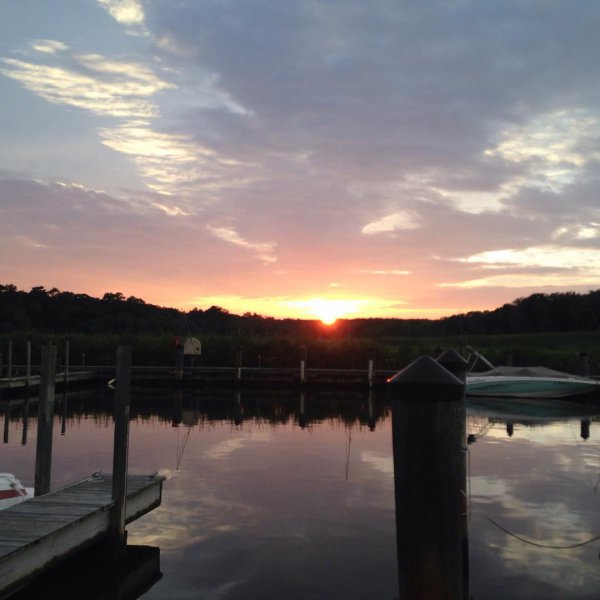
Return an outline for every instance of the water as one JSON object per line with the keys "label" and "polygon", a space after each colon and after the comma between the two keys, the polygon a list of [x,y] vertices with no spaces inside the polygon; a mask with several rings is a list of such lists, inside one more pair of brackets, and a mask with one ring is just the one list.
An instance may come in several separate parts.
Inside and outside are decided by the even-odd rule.
{"label": "water", "polygon": [[[159,547],[161,576],[142,596],[148,599],[245,599],[398,598],[398,580],[390,403],[384,398],[344,393],[322,396],[291,394],[239,395],[233,392],[212,396],[205,392],[136,392],[131,411],[129,470],[133,473],[159,472],[165,475],[162,506],[127,527],[129,545]],[[584,543],[600,534],[600,418],[587,408],[552,405],[526,410],[512,405],[482,407],[472,403],[468,410],[467,429],[476,441],[468,445],[469,539],[469,592],[473,599],[515,598],[600,598],[599,540]],[[56,408],[52,471],[52,489],[85,477],[97,470],[112,471],[113,425],[111,415],[112,394],[104,391],[69,396],[65,407],[61,394]],[[12,403],[4,415],[4,443],[0,448],[0,469],[14,472],[27,486],[34,482],[36,422],[29,419],[24,443],[23,405]]]}

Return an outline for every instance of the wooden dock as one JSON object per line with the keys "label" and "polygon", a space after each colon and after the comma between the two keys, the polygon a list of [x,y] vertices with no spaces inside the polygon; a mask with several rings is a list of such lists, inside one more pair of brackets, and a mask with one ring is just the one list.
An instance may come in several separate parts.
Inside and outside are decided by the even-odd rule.
{"label": "wooden dock", "polygon": [[132,366],[132,383],[177,381],[191,386],[204,384],[217,386],[260,387],[332,387],[379,387],[385,385],[388,378],[394,375],[397,371],[387,370],[312,368],[226,367],[207,366],[203,367],[185,367],[179,370],[169,367],[147,366]]}
{"label": "wooden dock", "polygon": [[[83,371],[69,372],[67,377],[64,372],[55,374],[55,383],[59,384],[64,383],[66,379],[69,383],[83,381],[90,381],[98,379],[98,373],[89,370]],[[9,389],[24,388],[28,386],[27,376],[16,376],[14,377],[6,378],[0,378],[0,389]],[[31,375],[29,379],[29,387],[39,387],[41,375]]]}
{"label": "wooden dock", "polygon": [[[177,382],[192,386],[199,385],[249,387],[279,387],[283,386],[300,387],[338,386],[347,387],[379,387],[384,386],[388,378],[394,375],[397,371],[386,369],[358,369],[261,367],[207,366],[185,367],[178,369],[173,366],[137,365],[131,367],[131,379],[133,384]],[[68,372],[68,383],[83,382],[95,383],[100,382],[109,383],[115,376],[116,366],[112,365],[87,366],[85,370]],[[4,389],[8,393],[14,393],[27,387],[26,377],[0,378],[0,390]],[[31,375],[30,380],[30,387],[38,387],[40,382],[40,375]],[[64,383],[64,373],[56,373],[56,384]]]}
{"label": "wooden dock", "polygon": [[[110,530],[111,514],[114,503],[111,498],[112,475],[94,475],[88,479],[0,511],[0,599],[7,598],[38,575],[82,549],[106,537]],[[161,504],[163,476],[154,475],[128,475],[127,480],[127,489],[125,513],[125,522],[129,524]]]}

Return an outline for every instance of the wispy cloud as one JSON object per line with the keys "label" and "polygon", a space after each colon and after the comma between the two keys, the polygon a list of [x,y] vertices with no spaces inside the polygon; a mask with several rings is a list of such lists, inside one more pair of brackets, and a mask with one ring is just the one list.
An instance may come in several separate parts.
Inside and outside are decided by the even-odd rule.
{"label": "wispy cloud", "polygon": [[121,63],[114,61],[103,61],[100,56],[83,56],[80,64],[96,74],[94,75],[57,66],[38,64],[10,58],[3,58],[1,62],[5,65],[0,71],[4,75],[18,81],[31,91],[50,102],[72,106],[103,116],[137,118],[158,117],[158,108],[148,98],[160,91],[175,86],[156,77],[152,78],[149,71],[140,65]]}
{"label": "wispy cloud", "polygon": [[243,238],[233,229],[226,227],[215,227],[207,224],[207,229],[215,236],[221,240],[226,242],[255,252],[262,261],[266,263],[271,263],[276,262],[275,249],[277,245],[273,242],[261,243],[250,242]]}
{"label": "wispy cloud", "polygon": [[490,266],[507,266],[511,265],[545,267],[589,269],[600,270],[600,250],[594,249],[578,248],[547,245],[520,249],[508,249],[487,251],[458,260],[468,263]]}
{"label": "wispy cloud", "polygon": [[35,51],[45,53],[52,54],[66,50],[68,46],[62,42],[56,40],[46,39],[42,39],[31,42],[30,45]]}
{"label": "wispy cloud", "polygon": [[378,220],[367,224],[362,229],[362,234],[372,234],[385,233],[402,230],[416,229],[420,227],[420,221],[416,213],[409,211],[399,211],[386,216]]}
{"label": "wispy cloud", "polygon": [[361,272],[367,274],[387,276],[389,275],[396,276],[403,276],[408,275],[412,272],[408,270],[397,270],[394,269],[390,270],[366,270]]}
{"label": "wispy cloud", "polygon": [[441,283],[438,287],[447,288],[473,289],[476,288],[498,288],[525,289],[532,290],[536,289],[561,288],[572,289],[575,287],[583,287],[587,286],[596,290],[598,283],[598,274],[582,274],[574,273],[552,274],[538,274],[534,276],[530,274],[518,273],[513,274],[502,274],[453,283]]}
{"label": "wispy cloud", "polygon": [[448,283],[441,283],[440,287],[474,288],[481,287],[506,287],[510,288],[527,287],[553,287],[596,286],[600,280],[600,250],[593,248],[581,248],[547,245],[520,249],[506,249],[482,252],[459,260],[461,262],[477,266],[492,273],[483,277]]}
{"label": "wispy cloud", "polygon": [[[100,139],[104,145],[131,158],[149,189],[169,196],[176,192],[184,196],[200,189],[207,199],[223,188],[247,183],[248,174],[233,174],[234,169],[245,170],[254,166],[222,155],[218,152],[200,144],[187,134],[156,131],[155,122],[161,113],[154,99],[160,92],[177,89],[175,84],[162,78],[151,68],[139,62],[114,60],[97,53],[78,54],[70,50],[67,45],[55,40],[39,40],[30,46],[41,55],[57,55],[56,59],[64,64],[54,65],[5,57],[0,60],[0,73],[19,82],[28,89],[51,103],[75,107],[102,117],[110,117],[124,122],[116,126],[99,128]],[[217,103],[234,111],[244,112],[225,94]],[[205,90],[205,94],[219,96],[219,90],[209,82]],[[181,207],[163,206],[169,214],[181,214],[185,209]],[[134,9],[127,4],[114,3],[114,9]]]}

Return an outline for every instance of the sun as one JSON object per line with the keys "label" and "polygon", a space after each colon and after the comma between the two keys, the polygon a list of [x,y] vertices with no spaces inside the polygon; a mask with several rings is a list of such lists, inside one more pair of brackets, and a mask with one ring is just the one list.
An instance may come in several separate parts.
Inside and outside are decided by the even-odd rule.
{"label": "sun", "polygon": [[356,302],[350,300],[314,298],[306,303],[307,312],[318,319],[324,324],[329,326],[334,324],[338,319],[348,314],[356,311]]}

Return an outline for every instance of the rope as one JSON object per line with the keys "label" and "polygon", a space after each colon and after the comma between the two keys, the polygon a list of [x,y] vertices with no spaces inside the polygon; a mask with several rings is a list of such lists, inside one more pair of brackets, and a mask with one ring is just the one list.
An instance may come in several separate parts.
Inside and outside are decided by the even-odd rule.
{"label": "rope", "polygon": [[530,545],[542,548],[553,549],[571,549],[584,546],[598,540],[600,540],[600,536],[594,537],[586,541],[574,544],[568,545],[549,545],[543,544],[526,539],[518,535],[513,533],[496,522],[492,519],[488,517],[485,518],[502,531],[520,541]]}

